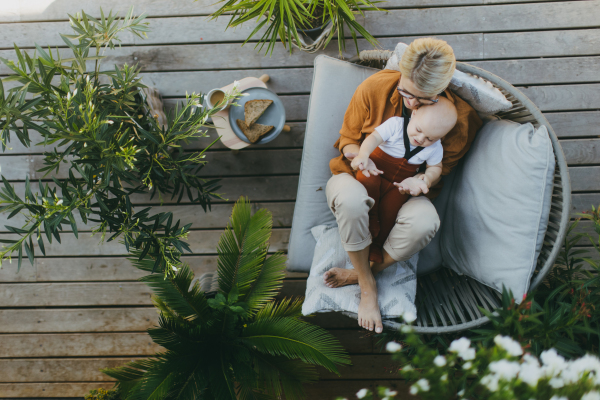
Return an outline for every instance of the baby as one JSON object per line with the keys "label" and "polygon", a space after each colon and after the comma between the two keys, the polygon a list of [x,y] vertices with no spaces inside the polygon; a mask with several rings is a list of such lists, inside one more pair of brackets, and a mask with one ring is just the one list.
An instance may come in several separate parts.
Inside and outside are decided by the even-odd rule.
{"label": "baby", "polygon": [[[457,114],[453,103],[444,97],[439,97],[439,101],[432,105],[423,106],[413,111],[410,120],[399,117],[392,117],[376,128],[362,143],[358,155],[352,160],[351,167],[358,171],[357,178],[365,187],[368,194],[375,202],[369,213],[369,230],[373,238],[370,249],[369,260],[379,263],[383,261],[383,246],[396,221],[397,214],[401,207],[409,199],[409,194],[400,193],[400,189],[414,196],[428,192],[428,188],[440,178],[442,170],[443,149],[440,141],[456,124]],[[426,172],[417,178],[415,177],[422,163],[426,163]],[[369,158],[373,161],[377,169],[367,170]],[[418,179],[423,180],[427,187],[422,189],[423,184]]]}

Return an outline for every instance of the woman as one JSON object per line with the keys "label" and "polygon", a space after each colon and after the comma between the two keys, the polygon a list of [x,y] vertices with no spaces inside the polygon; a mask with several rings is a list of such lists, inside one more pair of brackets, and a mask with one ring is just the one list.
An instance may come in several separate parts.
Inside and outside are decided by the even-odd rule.
{"label": "woman", "polygon": [[[419,193],[409,193],[414,196],[400,209],[396,222],[384,246],[383,262],[370,264],[368,259],[370,242],[368,210],[373,206],[373,199],[369,198],[363,185],[356,180],[349,162],[356,156],[365,137],[384,121],[394,116],[409,118],[411,110],[436,102],[438,96],[444,96],[455,105],[458,117],[456,125],[442,141],[444,152],[442,175],[448,175],[469,148],[477,131],[481,126],[481,121],[472,107],[447,89],[455,69],[456,60],[452,48],[444,41],[431,38],[414,40],[405,51],[400,62],[400,71],[383,70],[366,79],[356,90],[346,112],[339,139],[334,146],[339,149],[341,154],[329,162],[333,175],[328,182],[326,189],[328,203],[337,221],[342,242],[355,270],[333,268],[324,275],[325,283],[332,288],[358,283],[362,292],[358,315],[358,324],[366,329],[380,333],[383,328],[377,300],[377,290],[374,275],[396,262],[406,260],[426,246],[438,230],[440,221],[436,211],[430,200],[439,194],[441,182],[432,182],[430,187],[421,180]],[[380,173],[370,159],[363,171],[364,175]],[[407,192],[404,188],[400,187],[400,191]],[[427,197],[418,195],[427,193]]]}

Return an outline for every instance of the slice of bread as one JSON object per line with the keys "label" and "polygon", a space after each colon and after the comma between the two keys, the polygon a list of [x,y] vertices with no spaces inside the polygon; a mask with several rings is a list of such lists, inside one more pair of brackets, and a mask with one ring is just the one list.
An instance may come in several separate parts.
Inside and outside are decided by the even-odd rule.
{"label": "slice of bread", "polygon": [[242,131],[246,137],[250,140],[251,143],[255,143],[263,136],[272,130],[275,127],[271,125],[254,124],[252,127],[248,127],[245,121],[238,119],[236,121],[238,126]]}
{"label": "slice of bread", "polygon": [[255,100],[250,100],[245,103],[244,108],[245,121],[248,127],[252,127],[254,124],[266,110],[273,102],[272,100],[260,99]]}

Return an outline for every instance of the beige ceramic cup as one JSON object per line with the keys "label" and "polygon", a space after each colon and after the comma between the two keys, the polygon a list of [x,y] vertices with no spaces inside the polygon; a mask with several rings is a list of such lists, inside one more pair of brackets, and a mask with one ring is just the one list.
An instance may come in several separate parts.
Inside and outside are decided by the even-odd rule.
{"label": "beige ceramic cup", "polygon": [[[209,91],[206,95],[206,104],[208,108],[213,108],[217,106],[224,99],[226,95],[224,91],[218,88],[216,88]],[[219,109],[219,111],[225,108],[226,108],[227,104],[223,104]]]}

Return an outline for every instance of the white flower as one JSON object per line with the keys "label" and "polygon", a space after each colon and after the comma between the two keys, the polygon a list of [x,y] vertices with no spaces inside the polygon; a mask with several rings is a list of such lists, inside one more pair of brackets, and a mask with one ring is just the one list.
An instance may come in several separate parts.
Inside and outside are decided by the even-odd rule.
{"label": "white flower", "polygon": [[515,378],[520,371],[520,366],[517,362],[505,360],[495,361],[489,364],[489,370],[499,377],[498,378],[506,380],[511,380]]}
{"label": "white flower", "polygon": [[471,341],[464,337],[453,341],[448,349],[448,351],[458,353],[460,353],[470,348]]}
{"label": "white flower", "polygon": [[458,355],[466,361],[475,359],[476,353],[475,349],[471,348],[470,348],[458,354]]}
{"label": "white flower", "polygon": [[445,382],[446,381],[448,380],[448,376],[449,375],[445,374],[441,376],[440,379],[440,380]]}
{"label": "white flower", "polygon": [[238,89],[240,82],[236,80],[235,80],[233,84],[232,90],[234,90],[234,91]]}
{"label": "white flower", "polygon": [[391,341],[392,342],[388,342],[386,346],[386,350],[391,353],[394,353],[399,351],[402,349],[402,345],[398,343]]}
{"label": "white flower", "polygon": [[550,400],[570,400],[567,398],[568,397],[555,395],[551,397]]}
{"label": "white flower", "polygon": [[357,398],[361,399],[365,397],[367,395],[368,391],[366,388],[364,388],[360,390],[356,393]]}
{"label": "white flower", "polygon": [[434,358],[433,363],[438,367],[442,367],[446,365],[446,360],[444,356],[440,355],[439,355]]}
{"label": "white flower", "polygon": [[600,400],[600,393],[596,391],[592,391],[585,394],[581,397],[581,400]]}
{"label": "white flower", "polygon": [[87,142],[84,142],[84,147],[87,147]]}
{"label": "white flower", "polygon": [[404,321],[409,324],[413,323],[416,319],[417,318],[415,314],[414,313],[410,311],[406,311],[402,316]]}
{"label": "white flower", "polygon": [[458,391],[457,395],[461,397],[465,394],[465,390],[463,389],[459,391]]}
{"label": "white flower", "polygon": [[418,394],[418,387],[415,385],[411,385],[409,392],[411,395],[415,395]]}
{"label": "white flower", "polygon": [[411,325],[402,325],[401,328],[401,332],[404,333],[409,333],[413,331],[413,329]]}
{"label": "white flower", "polygon": [[111,125],[114,124],[114,121],[110,120],[107,120],[106,123]]}
{"label": "white flower", "polygon": [[415,368],[411,367],[413,366],[409,364],[409,365],[406,366],[401,369],[404,371],[411,371]]}
{"label": "white flower", "polygon": [[[542,371],[537,360],[538,359],[526,354],[524,358],[525,362],[520,366],[519,378],[528,385],[532,387],[536,387],[539,380],[542,376]],[[528,361],[528,355],[529,357],[530,361]]]}
{"label": "white flower", "polygon": [[74,96],[72,97],[76,96],[77,92],[77,90],[76,88],[73,92],[72,96]]}
{"label": "white flower", "polygon": [[63,204],[63,200],[61,200],[63,199],[59,200],[56,202],[56,206],[59,206]]}
{"label": "white flower", "polygon": [[511,338],[506,336],[497,335],[494,339],[495,344],[500,347],[507,351],[511,356],[521,356],[523,353],[521,345],[517,342]]}
{"label": "white flower", "polygon": [[495,375],[486,375],[481,379],[480,383],[488,388],[489,391],[494,392],[498,390],[499,384],[498,386],[499,380],[499,378]]}
{"label": "white flower", "polygon": [[469,361],[464,364],[462,368],[465,370],[467,370],[471,369],[473,365],[472,366],[472,362]]}
{"label": "white flower", "polygon": [[416,384],[419,388],[421,391],[425,391],[426,392],[430,390],[430,385],[428,380],[424,378],[420,378],[416,383]]}
{"label": "white flower", "polygon": [[555,378],[557,377],[550,379],[548,383],[552,388],[557,389],[564,387],[564,380],[560,378]]}
{"label": "white flower", "polygon": [[92,193],[92,189],[90,189],[86,194],[86,196],[88,196]]}
{"label": "white flower", "polygon": [[543,368],[546,376],[551,377],[558,375],[566,366],[565,359],[557,353],[556,349],[551,349],[541,353],[540,358],[543,364]]}
{"label": "white flower", "polygon": [[171,267],[173,271],[177,272],[178,270],[178,268],[173,265]]}
{"label": "white flower", "polygon": [[387,397],[392,397],[397,395],[397,391],[393,391],[388,388],[386,388],[384,392],[384,396]]}

